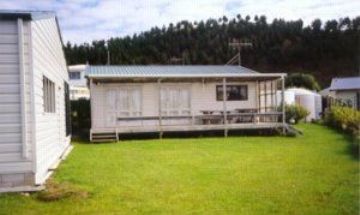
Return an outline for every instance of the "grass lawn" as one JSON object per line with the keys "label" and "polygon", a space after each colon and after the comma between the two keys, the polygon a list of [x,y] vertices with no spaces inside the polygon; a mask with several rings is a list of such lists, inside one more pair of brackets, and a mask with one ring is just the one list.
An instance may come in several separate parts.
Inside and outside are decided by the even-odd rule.
{"label": "grass lawn", "polygon": [[286,137],[243,137],[146,140],[126,141],[116,144],[85,144],[75,143],[75,148],[53,177],[55,182],[67,182],[75,188],[89,192],[88,196],[81,197],[73,196],[50,202],[45,202],[38,199],[38,193],[27,196],[16,194],[0,195],[0,214],[154,214],[325,214],[359,214],[359,161],[351,157],[347,151],[347,139],[342,135],[321,125],[298,125],[304,132],[304,136],[294,138]]}

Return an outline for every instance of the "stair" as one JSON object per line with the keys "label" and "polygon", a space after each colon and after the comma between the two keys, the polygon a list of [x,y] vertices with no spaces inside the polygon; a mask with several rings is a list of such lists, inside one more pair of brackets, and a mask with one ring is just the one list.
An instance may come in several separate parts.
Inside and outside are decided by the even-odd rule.
{"label": "stair", "polygon": [[118,141],[118,136],[116,132],[103,132],[101,133],[91,133],[90,136],[90,141],[93,142],[114,142]]}
{"label": "stair", "polygon": [[303,135],[303,132],[288,124],[286,124],[285,129],[287,134],[290,133],[292,133],[296,135]]}

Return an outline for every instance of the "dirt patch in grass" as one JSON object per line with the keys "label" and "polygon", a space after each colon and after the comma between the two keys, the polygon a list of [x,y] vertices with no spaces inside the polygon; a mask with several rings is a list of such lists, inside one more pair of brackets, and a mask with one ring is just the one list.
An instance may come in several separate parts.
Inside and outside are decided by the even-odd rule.
{"label": "dirt patch in grass", "polygon": [[38,200],[47,202],[56,201],[67,198],[80,199],[85,199],[89,197],[89,193],[88,192],[76,187],[73,185],[69,183],[65,182],[59,183],[52,180],[51,180],[47,182],[45,190],[38,193],[36,197]]}

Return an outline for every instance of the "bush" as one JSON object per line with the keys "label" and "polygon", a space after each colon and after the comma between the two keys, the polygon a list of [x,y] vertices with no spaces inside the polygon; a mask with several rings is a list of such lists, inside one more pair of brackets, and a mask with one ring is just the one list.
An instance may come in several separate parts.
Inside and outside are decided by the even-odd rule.
{"label": "bush", "polygon": [[340,106],[333,106],[326,112],[325,117],[325,123],[335,128],[348,132],[352,134],[359,132],[360,128],[360,111],[358,111],[352,108]]}
{"label": "bush", "polygon": [[360,142],[360,111],[358,111],[352,108],[341,106],[333,106],[326,112],[325,117],[325,122],[327,125],[332,127],[343,131],[351,135],[352,139],[350,144],[350,148],[353,153],[358,157],[359,157]]}
{"label": "bush", "polygon": [[292,120],[294,120],[295,124],[306,117],[310,114],[310,112],[302,106],[297,104],[293,104],[295,105],[286,105],[285,108],[285,112],[286,120],[288,123]]}

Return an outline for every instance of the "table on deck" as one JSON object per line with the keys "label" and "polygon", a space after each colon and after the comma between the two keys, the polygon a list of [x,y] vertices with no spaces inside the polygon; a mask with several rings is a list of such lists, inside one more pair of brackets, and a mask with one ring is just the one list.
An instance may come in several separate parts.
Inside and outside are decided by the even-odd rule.
{"label": "table on deck", "polygon": [[[235,109],[231,111],[226,111],[227,115],[227,120],[231,122],[231,123],[248,122],[255,122],[255,117],[254,115],[259,111],[256,109],[252,109],[248,108],[250,109]],[[202,110],[200,112],[204,115],[202,116],[203,124],[223,124],[224,122],[224,111],[220,110]]]}

